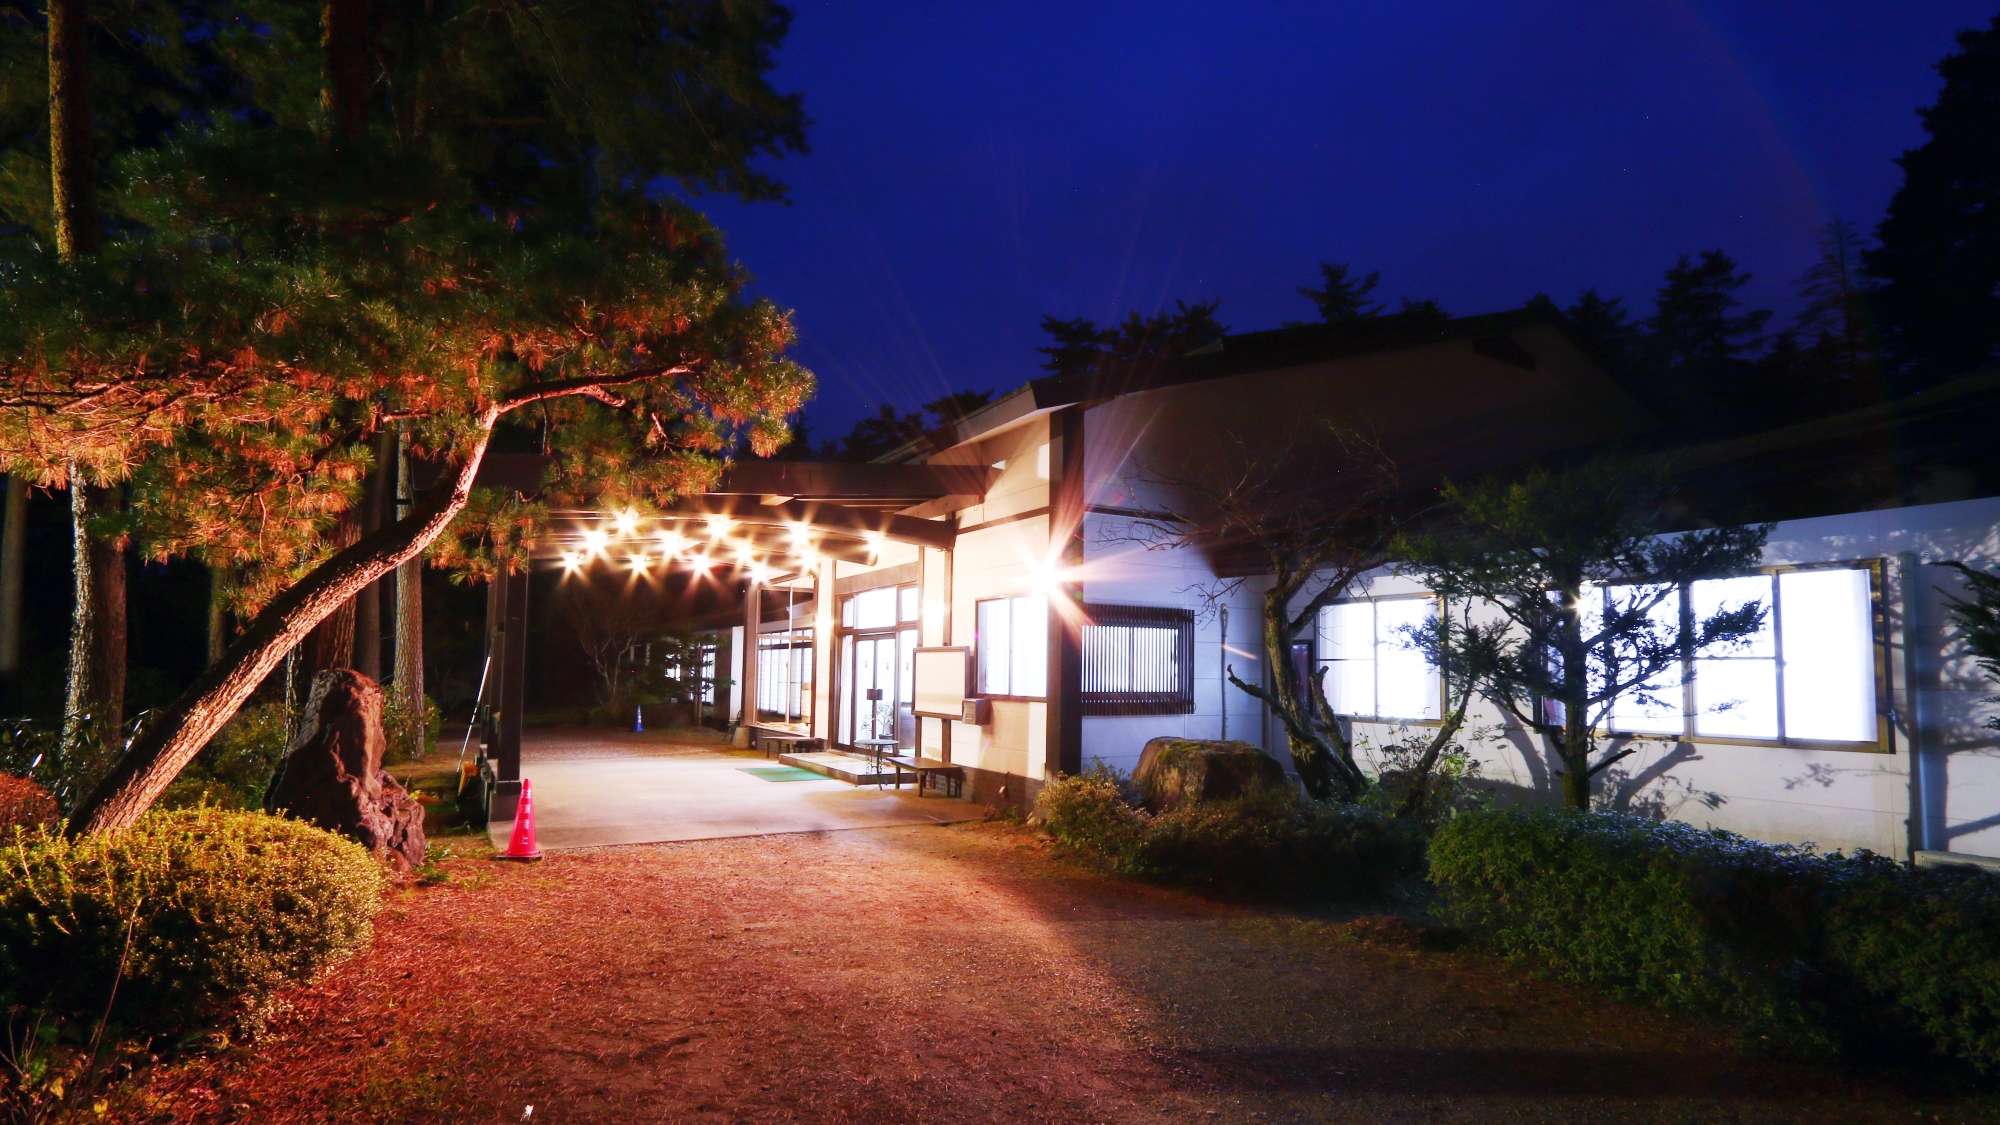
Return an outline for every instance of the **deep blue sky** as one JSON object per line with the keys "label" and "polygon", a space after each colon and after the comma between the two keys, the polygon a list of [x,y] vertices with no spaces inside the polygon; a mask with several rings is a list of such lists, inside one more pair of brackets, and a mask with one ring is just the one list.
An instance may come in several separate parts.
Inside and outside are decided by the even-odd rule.
{"label": "deep blue sky", "polygon": [[1915,109],[1932,101],[1953,32],[1990,21],[2000,0],[1272,0],[1024,3],[802,1],[775,78],[806,95],[813,151],[772,166],[793,190],[790,207],[705,201],[764,294],[797,310],[801,359],[820,376],[819,398],[808,411],[816,440],[838,434],[882,400],[909,406],[952,389],[1011,389],[1036,374],[1042,313],[1107,320],[1187,299],[1221,298],[1223,323],[1244,332],[1313,314],[1295,287],[1314,281],[1321,257],[1382,271],[1384,296],[1433,297],[1461,315],[1515,306],[1539,289],[1565,301],[1592,285],[1647,310],[1661,271],[1680,253],[1722,247],[1757,276],[1747,295],[1782,312],[1813,251],[1812,230],[1834,213],[1872,228],[1900,179],[1892,158],[1922,140]]}

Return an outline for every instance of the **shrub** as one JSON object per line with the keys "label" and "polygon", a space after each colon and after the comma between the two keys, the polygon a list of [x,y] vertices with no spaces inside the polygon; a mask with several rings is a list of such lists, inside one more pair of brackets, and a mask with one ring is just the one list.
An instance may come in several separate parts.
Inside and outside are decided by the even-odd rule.
{"label": "shrub", "polygon": [[383,885],[379,866],[360,845],[302,823],[255,813],[203,808],[153,812],[125,832],[71,841],[48,829],[21,833],[0,852],[0,999],[10,1007],[40,1010],[55,1020],[96,1022],[116,991],[110,1019],[126,1037],[148,1039],[258,1024],[276,991],[308,982],[367,943]]}
{"label": "shrub", "polygon": [[385,739],[384,765],[416,760],[427,756],[434,751],[442,728],[442,716],[436,702],[425,696],[420,714],[402,705],[400,693],[386,689],[383,694],[382,720]]}
{"label": "shrub", "polygon": [[0,834],[13,827],[34,828],[53,823],[60,819],[60,812],[49,792],[30,778],[0,772]]}
{"label": "shrub", "polygon": [[1960,1058],[1983,1070],[2000,1070],[2000,879],[1977,871],[1911,870],[1880,857],[1862,857],[1852,862],[1829,904],[1826,934],[1828,960],[1868,994],[1893,1004],[1896,1015],[1939,1051]]}
{"label": "shrub", "polygon": [[280,701],[247,707],[238,712],[181,772],[160,799],[159,806],[171,808],[210,804],[229,808],[262,809],[264,791],[288,749],[289,735],[286,708]]}
{"label": "shrub", "polygon": [[1368,807],[1322,805],[1285,792],[1266,792],[1229,800],[1189,803],[1155,816],[1136,808],[1117,773],[1098,766],[1086,775],[1062,777],[1043,788],[1036,810],[1047,831],[1065,848],[1097,861],[1116,873],[1182,883],[1221,893],[1266,896],[1312,895],[1371,896],[1385,893],[1420,869],[1423,844],[1416,828]]}
{"label": "shrub", "polygon": [[1508,956],[1532,961],[1559,979],[1605,987],[1614,993],[1742,1020],[1766,1033],[1813,1039],[1800,994],[1826,859],[1806,850],[1759,845],[1729,833],[1625,816],[1548,809],[1460,815],[1442,825],[1430,843],[1430,876],[1442,894],[1444,919],[1477,931],[1487,943]]}
{"label": "shrub", "polygon": [[1137,845],[1146,822],[1144,815],[1129,803],[1116,774],[1098,764],[1084,775],[1063,775],[1043,786],[1036,802],[1036,814],[1049,834],[1065,848],[1116,863],[1125,861]]}
{"label": "shrub", "polygon": [[1467,813],[1444,823],[1431,842],[1429,861],[1446,920],[1473,929],[1488,946],[1557,977],[1672,1007],[1741,1021],[1756,1033],[1806,1048],[1870,1045],[1908,1036],[1983,1070],[2000,1069],[2000,881],[1979,873],[1921,871],[1863,852],[1851,857],[1759,843],[1722,831],[1570,809]]}

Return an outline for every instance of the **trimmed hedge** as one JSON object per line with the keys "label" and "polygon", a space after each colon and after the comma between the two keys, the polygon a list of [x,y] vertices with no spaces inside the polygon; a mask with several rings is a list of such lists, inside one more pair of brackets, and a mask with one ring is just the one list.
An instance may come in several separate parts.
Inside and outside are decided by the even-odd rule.
{"label": "trimmed hedge", "polygon": [[1852,857],[1758,843],[1731,833],[1626,816],[1545,810],[1467,813],[1443,824],[1430,843],[1430,877],[1441,893],[1443,919],[1474,931],[1491,949],[1535,965],[1550,976],[1745,1024],[1754,1033],[1796,1046],[1830,1048],[1869,1039],[1913,1038],[1984,1070],[2000,1069],[2000,882],[1979,873],[1916,871],[1865,851]]}
{"label": "trimmed hedge", "polygon": [[1043,787],[1036,810],[1047,831],[1067,849],[1101,863],[1117,874],[1174,882],[1224,894],[1287,897],[1299,896],[1380,897],[1422,872],[1423,842],[1416,827],[1367,807],[1322,805],[1285,793],[1269,793],[1222,801],[1194,802],[1154,816],[1134,807],[1116,776],[1101,772],[1061,778]]}
{"label": "trimmed hedge", "polygon": [[255,813],[205,807],[153,812],[124,832],[70,841],[53,829],[17,833],[0,852],[0,1002],[11,1008],[38,1009],[59,1020],[92,1024],[103,1017],[117,982],[111,1021],[123,1036],[145,1040],[257,1024],[278,990],[306,983],[368,943],[384,885],[380,866],[360,845],[303,823]]}

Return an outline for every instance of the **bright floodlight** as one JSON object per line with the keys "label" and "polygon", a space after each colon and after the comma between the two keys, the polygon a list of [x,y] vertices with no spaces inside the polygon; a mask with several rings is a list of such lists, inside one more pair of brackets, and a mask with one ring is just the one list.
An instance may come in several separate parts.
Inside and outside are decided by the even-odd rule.
{"label": "bright floodlight", "polygon": [[618,534],[623,537],[630,537],[635,533],[638,525],[638,518],[636,514],[628,510],[617,514],[614,519],[615,524]]}

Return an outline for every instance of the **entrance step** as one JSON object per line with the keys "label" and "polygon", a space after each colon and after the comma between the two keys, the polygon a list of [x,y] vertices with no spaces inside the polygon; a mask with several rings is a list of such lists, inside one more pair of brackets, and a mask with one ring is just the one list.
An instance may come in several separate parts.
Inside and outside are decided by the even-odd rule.
{"label": "entrance step", "polygon": [[854,785],[894,784],[896,780],[896,771],[888,768],[878,772],[871,757],[834,751],[780,754],[777,760],[781,763],[810,771]]}

